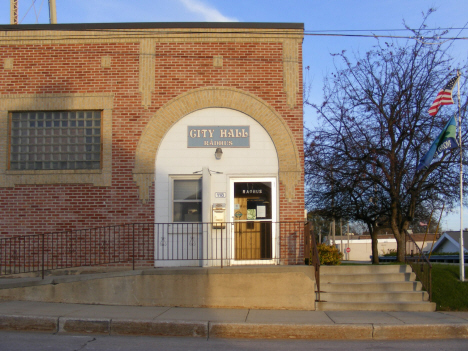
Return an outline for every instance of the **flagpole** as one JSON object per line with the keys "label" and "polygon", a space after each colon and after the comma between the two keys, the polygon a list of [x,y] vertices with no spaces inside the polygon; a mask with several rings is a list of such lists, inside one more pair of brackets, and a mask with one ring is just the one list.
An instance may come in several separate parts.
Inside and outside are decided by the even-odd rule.
{"label": "flagpole", "polygon": [[[449,80],[442,90],[438,93],[436,98],[429,109],[429,115],[435,116],[441,106],[454,104],[453,97],[453,90],[456,83],[458,83],[458,122],[460,157],[460,238],[459,242],[460,246],[460,254],[459,258],[460,266],[460,280],[465,281],[464,253],[463,236],[463,156],[462,141],[461,118],[460,79],[461,74],[459,70],[457,70],[457,75]],[[450,149],[455,149],[457,145],[456,138],[456,128],[455,115],[450,118],[442,132],[433,142],[428,152],[424,155],[416,169],[418,171],[425,167],[429,167],[435,154],[435,157],[440,153]]]}
{"label": "flagpole", "polygon": [[[458,91],[457,98],[458,96],[459,130],[459,134],[460,156],[460,241],[459,239],[460,249],[459,259],[460,265],[460,281],[464,282],[465,278],[464,255],[463,230],[463,163],[462,140],[461,120],[461,116],[460,109],[461,111],[460,93],[460,79],[458,79]],[[460,72],[458,70],[457,75],[460,75]]]}

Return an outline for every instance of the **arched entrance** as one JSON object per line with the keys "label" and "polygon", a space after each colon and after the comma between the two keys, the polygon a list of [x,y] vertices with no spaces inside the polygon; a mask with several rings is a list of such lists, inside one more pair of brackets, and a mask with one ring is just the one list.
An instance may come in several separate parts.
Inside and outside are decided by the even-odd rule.
{"label": "arched entrance", "polygon": [[187,92],[173,99],[163,106],[152,118],[147,125],[140,138],[135,155],[135,167],[133,171],[133,178],[139,188],[139,196],[141,201],[146,202],[149,197],[149,189],[154,180],[156,153],[165,134],[177,121],[192,112],[206,108],[215,107],[226,108],[236,110],[249,116],[258,122],[266,130],[278,151],[279,179],[286,191],[279,196],[289,200],[295,197],[295,187],[300,184],[302,172],[300,155],[292,134],[286,123],[279,113],[267,103],[254,95],[238,89],[219,87],[206,87]]}

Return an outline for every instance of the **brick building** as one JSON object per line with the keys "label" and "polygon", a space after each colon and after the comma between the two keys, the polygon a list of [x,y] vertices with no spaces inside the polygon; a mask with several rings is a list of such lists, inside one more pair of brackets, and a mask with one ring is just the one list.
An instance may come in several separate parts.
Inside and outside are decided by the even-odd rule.
{"label": "brick building", "polygon": [[[297,229],[284,229],[287,223],[304,221],[302,70],[303,24],[239,23],[129,23],[123,24],[0,25],[0,238],[8,238],[34,234],[69,231],[76,241],[78,229],[107,227],[137,223],[158,223],[144,234],[156,265],[200,265],[200,257],[209,258],[222,254],[231,263],[297,263],[304,251]],[[181,248],[182,256],[173,254]]]}

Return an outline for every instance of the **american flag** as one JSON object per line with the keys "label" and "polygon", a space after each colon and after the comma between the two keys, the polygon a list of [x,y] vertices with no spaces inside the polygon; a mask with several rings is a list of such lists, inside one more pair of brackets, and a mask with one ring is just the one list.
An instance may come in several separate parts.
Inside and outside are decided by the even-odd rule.
{"label": "american flag", "polygon": [[438,111],[440,106],[445,105],[449,105],[454,103],[452,96],[452,91],[459,78],[459,74],[451,79],[449,81],[446,85],[438,94],[436,98],[431,106],[429,110],[429,114],[432,116],[436,115]]}

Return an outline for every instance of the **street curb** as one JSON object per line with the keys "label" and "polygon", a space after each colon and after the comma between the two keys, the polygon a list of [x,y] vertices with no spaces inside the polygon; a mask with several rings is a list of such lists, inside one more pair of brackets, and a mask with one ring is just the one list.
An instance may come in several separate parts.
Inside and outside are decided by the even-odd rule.
{"label": "street curb", "polygon": [[337,324],[325,325],[283,324],[260,324],[238,323],[210,323],[210,329],[209,333],[210,337],[225,338],[248,338],[271,339],[320,339],[324,340],[328,339],[333,340],[367,340],[372,339],[373,328],[371,324],[347,325],[335,325]]}
{"label": "street curb", "polygon": [[110,334],[111,319],[97,319],[87,318],[59,317],[59,324],[58,333],[67,333],[90,334],[103,334],[107,335]]}
{"label": "street curb", "polygon": [[49,332],[56,333],[58,329],[58,317],[31,316],[9,315],[0,315],[0,330],[19,331],[26,331]]}
{"label": "street curb", "polygon": [[208,338],[208,326],[209,322],[203,321],[179,321],[133,320],[112,319],[111,324],[111,334],[116,335],[135,335],[158,336],[173,336],[196,337],[201,337]]}
{"label": "street curb", "polygon": [[284,324],[211,322],[205,321],[147,320],[99,318],[55,317],[39,316],[10,315],[0,315],[0,330],[11,331],[23,331],[68,334],[87,334],[149,336],[220,338],[273,339],[345,340],[391,340],[468,338],[468,323],[452,324],[328,324]]}
{"label": "street curb", "polygon": [[441,339],[464,338],[468,338],[468,324],[429,324],[407,325],[409,324],[401,325],[376,325],[374,327],[373,339],[378,340],[393,340],[397,339],[401,340],[414,339]]}

